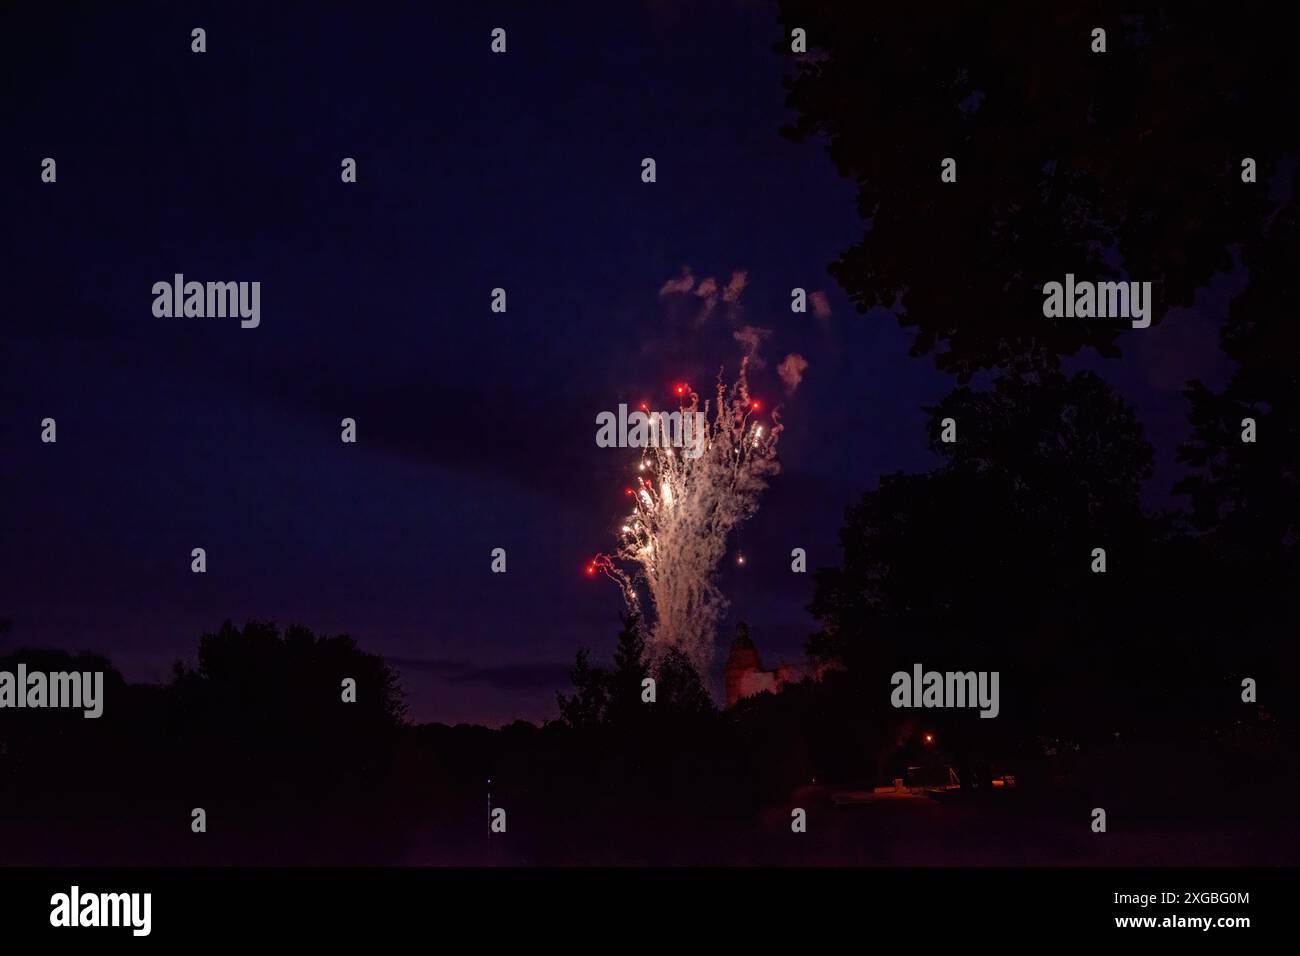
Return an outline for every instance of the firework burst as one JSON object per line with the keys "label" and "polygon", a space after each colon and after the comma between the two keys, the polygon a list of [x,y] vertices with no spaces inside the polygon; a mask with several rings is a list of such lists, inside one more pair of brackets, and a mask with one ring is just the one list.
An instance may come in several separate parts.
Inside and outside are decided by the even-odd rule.
{"label": "firework burst", "polygon": [[676,387],[682,418],[702,422],[704,433],[697,458],[663,440],[643,451],[632,486],[626,489],[633,507],[620,526],[618,547],[613,555],[600,554],[587,567],[588,574],[602,573],[617,582],[628,608],[646,620],[645,604],[654,612],[647,626],[648,646],[653,653],[675,647],[685,652],[702,675],[709,670],[717,625],[728,605],[716,584],[716,569],[725,554],[729,532],[754,514],[768,479],[780,470],[775,450],[782,428],[776,408],[765,423],[763,407],[749,393],[744,359],[736,382],[727,387],[720,371],[714,398],[704,400],[686,385]]}

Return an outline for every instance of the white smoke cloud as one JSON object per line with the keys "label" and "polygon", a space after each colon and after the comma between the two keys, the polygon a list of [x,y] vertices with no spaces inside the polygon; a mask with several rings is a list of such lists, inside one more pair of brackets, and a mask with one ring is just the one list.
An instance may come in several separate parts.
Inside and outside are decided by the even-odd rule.
{"label": "white smoke cloud", "polygon": [[831,307],[826,293],[821,290],[812,292],[810,298],[814,313],[816,317],[822,319],[829,318],[832,313]]}
{"label": "white smoke cloud", "polygon": [[725,302],[732,303],[738,302],[748,282],[748,272],[744,270],[738,270],[733,272],[731,280],[723,292],[723,299]]}
{"label": "white smoke cloud", "polygon": [[693,288],[695,280],[689,266],[683,269],[683,273],[680,278],[667,280],[659,290],[660,297],[672,294],[677,294],[689,292]]}
{"label": "white smoke cloud", "polygon": [[746,325],[733,332],[733,338],[742,346],[746,358],[752,367],[760,369],[766,366],[759,353],[762,344],[772,333],[771,329]]}
{"label": "white smoke cloud", "polygon": [[785,386],[788,394],[793,394],[800,384],[808,365],[807,360],[801,355],[797,353],[791,353],[777,366],[777,372]]}
{"label": "white smoke cloud", "polygon": [[699,326],[714,314],[720,303],[725,305],[725,316],[732,323],[740,322],[741,310],[740,301],[748,282],[748,270],[734,270],[725,287],[714,276],[697,279],[689,265],[683,268],[682,276],[666,280],[659,290],[659,297],[692,294],[701,300],[700,306],[693,319],[694,325]]}

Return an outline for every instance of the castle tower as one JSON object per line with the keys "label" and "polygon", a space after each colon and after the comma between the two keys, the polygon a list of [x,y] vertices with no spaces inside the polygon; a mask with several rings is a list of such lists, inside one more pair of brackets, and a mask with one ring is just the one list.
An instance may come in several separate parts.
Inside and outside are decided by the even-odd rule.
{"label": "castle tower", "polygon": [[724,671],[724,686],[727,707],[731,707],[742,697],[752,693],[753,675],[761,673],[761,661],[754,644],[749,638],[747,624],[742,621],[737,624],[736,635],[729,650]]}

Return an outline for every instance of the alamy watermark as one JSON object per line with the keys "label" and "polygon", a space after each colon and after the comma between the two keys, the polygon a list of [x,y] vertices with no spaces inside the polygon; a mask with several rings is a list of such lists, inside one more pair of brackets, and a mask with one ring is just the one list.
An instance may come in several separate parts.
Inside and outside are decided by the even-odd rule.
{"label": "alamy watermark", "polygon": [[619,404],[617,413],[606,411],[599,413],[596,418],[597,427],[596,440],[597,447],[683,448],[688,459],[698,459],[703,453],[707,426],[704,411],[651,412],[640,409],[629,414],[627,404]]}
{"label": "alamy watermark", "polygon": [[132,934],[137,937],[149,936],[151,932],[152,893],[82,893],[78,885],[72,885],[68,893],[56,893],[51,898],[50,925],[57,928],[96,927],[126,927],[132,929]]}
{"label": "alamy watermark", "polygon": [[153,313],[156,317],[241,317],[241,328],[256,328],[260,323],[260,281],[212,282],[185,281],[183,274],[177,273],[170,284],[166,280],[155,282],[151,290],[154,296]]}
{"label": "alamy watermark", "polygon": [[940,672],[934,671],[923,672],[922,664],[917,663],[910,674],[904,671],[895,672],[890,679],[894,689],[891,694],[891,704],[896,708],[980,708],[980,718],[995,718],[999,712],[999,671]]}
{"label": "alamy watermark", "polygon": [[25,664],[19,663],[16,672],[0,671],[0,708],[28,708],[83,709],[83,717],[91,719],[101,717],[103,710],[103,672],[54,672],[28,671]]}
{"label": "alamy watermark", "polygon": [[1147,328],[1151,325],[1152,282],[1108,282],[1075,281],[1074,273],[1067,273],[1064,284],[1055,281],[1046,283],[1042,290],[1044,295],[1043,314],[1049,318],[1129,318],[1133,328]]}

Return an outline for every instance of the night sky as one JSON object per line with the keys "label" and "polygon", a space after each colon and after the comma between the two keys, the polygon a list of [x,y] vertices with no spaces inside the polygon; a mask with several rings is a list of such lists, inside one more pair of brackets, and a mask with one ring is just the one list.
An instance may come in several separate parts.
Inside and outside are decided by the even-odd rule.
{"label": "night sky", "polygon": [[[782,471],[741,535],[748,566],[723,573],[734,620],[745,617],[766,662],[798,660],[811,630],[812,576],[789,572],[790,548],[806,547],[811,567],[835,563],[843,509],[887,472],[931,468],[923,408],[952,388],[886,313],[856,315],[825,269],[861,232],[853,191],[820,149],[786,142],[781,32],[771,3],[475,4],[461,15],[434,4],[214,4],[202,15],[149,5],[10,6],[0,15],[6,107],[1,204],[8,233],[0,385],[0,616],[14,620],[10,644],[102,652],[132,680],[159,681],[223,620],[268,619],[351,636],[401,669],[412,719],[498,723],[555,716],[554,697],[579,646],[611,652],[622,604],[612,582],[582,573],[592,554],[613,549],[637,452],[595,447],[595,416],[624,402],[669,407],[673,382],[704,386],[742,354],[732,333],[745,324],[772,329],[751,386],[769,405],[785,402]],[[1148,499],[1168,502],[1175,445],[1186,435],[1185,379],[1223,377],[1216,332],[1237,275],[1226,275],[1160,325],[1120,341],[1122,361],[1075,360],[1104,374],[1137,409],[1159,456]],[[261,281],[261,327],[245,330],[235,318],[155,318],[151,285],[179,273],[199,281]],[[701,317],[700,298],[659,292],[685,270],[725,285],[738,270],[749,277],[740,305]],[[791,351],[810,362],[803,384],[787,399],[773,369]],[[831,315],[790,313],[792,287],[825,291]],[[357,419],[359,443],[339,442],[341,418]],[[58,444],[39,442],[43,417],[58,420]],[[489,573],[494,547],[508,550],[508,574]],[[341,158],[357,159],[358,183],[340,183]],[[208,573],[190,573],[191,548],[207,549]],[[508,54],[492,55],[489,32],[508,30]],[[39,181],[44,156],[58,160],[58,184]],[[206,28],[208,53],[191,53],[190,29]],[[488,310],[495,286],[508,290],[507,314]],[[655,158],[659,182],[642,183],[640,163]]]}

